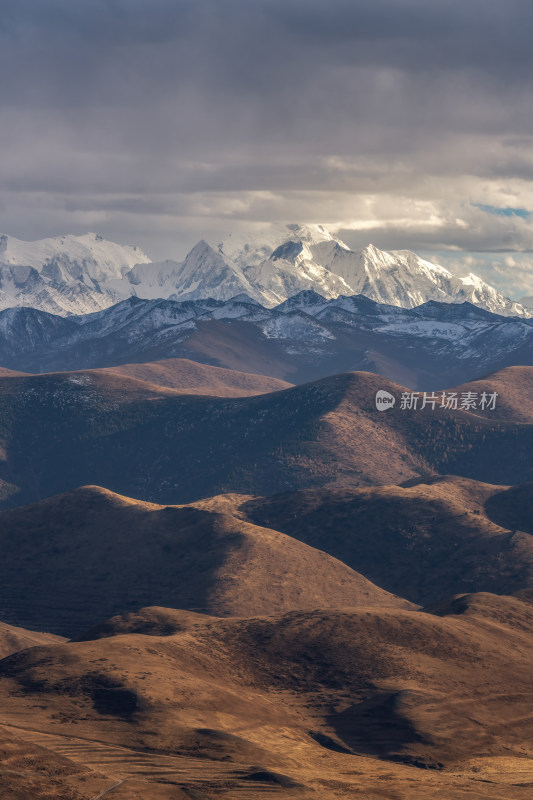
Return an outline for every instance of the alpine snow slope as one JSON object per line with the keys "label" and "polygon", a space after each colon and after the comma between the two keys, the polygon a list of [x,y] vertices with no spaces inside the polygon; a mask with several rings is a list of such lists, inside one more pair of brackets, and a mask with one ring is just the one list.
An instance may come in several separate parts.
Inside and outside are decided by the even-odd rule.
{"label": "alpine snow slope", "polygon": [[110,289],[104,288],[108,282],[121,278],[137,264],[149,261],[148,256],[137,246],[123,246],[105,240],[97,234],[90,233],[83,236],[68,235],[31,242],[25,242],[4,234],[0,236],[0,308],[26,306],[61,315],[88,313],[106,307],[121,298]]}
{"label": "alpine snow slope", "polygon": [[0,308],[24,306],[61,315],[90,313],[132,296],[148,299],[195,300],[211,298],[226,301],[242,293],[266,307],[275,306],[304,290],[313,290],[326,298],[361,294],[376,301],[398,307],[411,308],[429,301],[456,303],[468,302],[498,314],[531,317],[532,312],[507,298],[473,274],[459,277],[409,251],[384,252],[372,245],[353,251],[321,225],[265,225],[244,235],[231,235],[215,247],[202,240],[195,245],[183,261],[168,260],[153,263],[140,248],[115,244],[94,233],[78,236],[71,235],[32,242],[23,242],[6,235],[0,236]]}
{"label": "alpine snow slope", "polygon": [[108,367],[178,358],[299,383],[342,372],[360,370],[374,372],[409,387],[424,390],[446,388],[512,365],[533,365],[533,319],[495,315],[468,302],[457,304],[432,301],[411,309],[377,303],[361,295],[327,299],[312,290],[305,290],[271,309],[243,294],[227,301],[210,299],[192,301],[144,300],[134,297],[90,315],[63,317],[28,308],[16,308],[0,311],[0,365],[12,370],[32,373]]}

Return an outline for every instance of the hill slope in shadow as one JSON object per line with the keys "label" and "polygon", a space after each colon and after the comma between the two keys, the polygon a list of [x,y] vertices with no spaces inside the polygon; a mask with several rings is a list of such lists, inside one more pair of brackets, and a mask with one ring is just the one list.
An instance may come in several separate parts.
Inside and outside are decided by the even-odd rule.
{"label": "hill slope in shadow", "polygon": [[267,614],[285,610],[358,605],[409,607],[410,603],[387,593],[334,558],[277,531],[256,526],[229,512],[229,507],[161,506],[133,500],[97,487],[85,487],[40,503],[0,513],[0,618],[10,622],[70,636],[112,614],[134,610],[145,605],[166,605],[225,616]]}
{"label": "hill slope in shadow", "polygon": [[433,603],[447,595],[484,591],[508,594],[533,588],[533,537],[531,533],[532,483],[507,489],[453,476],[414,481],[405,486],[390,486],[359,489],[325,489],[307,490],[244,501],[238,510],[250,521],[290,533],[291,536],[331,554],[380,585],[419,604]]}
{"label": "hill slope in shadow", "polygon": [[[176,390],[108,373],[96,372],[0,379],[0,444],[3,454],[0,469],[4,507],[27,503],[86,484],[101,485],[120,493],[162,503],[185,503],[218,493],[237,492],[266,495],[286,490],[327,486],[358,486],[398,483],[421,476],[450,473],[494,483],[513,484],[533,479],[533,417],[509,410],[504,419],[459,409],[401,409],[399,400],[403,389],[370,373],[350,373],[248,399],[186,396]],[[383,414],[375,409],[375,394],[384,388],[397,396],[397,406]],[[501,373],[500,381],[514,382]]]}

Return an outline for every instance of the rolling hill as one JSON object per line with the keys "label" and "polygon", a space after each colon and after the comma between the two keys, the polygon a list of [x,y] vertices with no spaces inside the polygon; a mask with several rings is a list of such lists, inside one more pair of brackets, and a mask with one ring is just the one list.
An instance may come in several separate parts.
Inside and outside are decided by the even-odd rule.
{"label": "rolling hill", "polygon": [[[486,376],[482,379],[457,387],[457,391],[461,392],[470,390],[478,393],[487,392],[498,392],[498,400],[492,417],[504,421],[511,419],[521,422],[530,422],[533,417],[533,368],[526,366],[514,366]],[[472,409],[472,413],[480,413],[477,409]]]}
{"label": "rolling hill", "polygon": [[449,595],[479,591],[509,594],[533,588],[533,529],[531,523],[533,483],[508,489],[450,476],[409,482],[406,486],[390,486],[361,489],[313,489],[247,501],[239,509],[250,521],[290,533],[291,536],[329,553],[384,587],[422,605],[432,604]]}
{"label": "rolling hill", "polygon": [[[455,595],[480,592],[526,596],[533,591],[533,533],[531,527],[531,484],[506,489],[456,477],[419,481],[408,487],[390,486],[362,489],[313,489],[261,498],[227,494],[183,506],[163,506],[126,498],[97,487],[85,487],[27,506],[0,513],[0,617],[10,623],[73,636],[105,617],[147,606],[168,606],[220,616],[247,616],[297,610],[351,606],[405,608],[415,604],[432,607]],[[516,527],[517,520],[524,521],[524,529]]]}
{"label": "rolling hill", "polygon": [[[526,414],[526,406],[499,419],[488,409],[481,415],[465,409],[402,409],[400,399],[404,388],[369,373],[351,373],[255,397],[220,398],[183,395],[178,391],[112,373],[72,373],[0,379],[0,445],[4,454],[0,466],[4,507],[28,503],[87,484],[100,485],[119,493],[158,503],[185,503],[216,494],[231,492],[265,495],[305,488],[359,486],[398,483],[425,475],[452,474],[492,483],[513,484],[533,480],[533,422]],[[399,400],[386,414],[376,410],[375,394],[385,388]],[[498,377],[501,398],[505,383],[514,393],[514,375],[503,372]]]}
{"label": "rolling hill", "polygon": [[135,378],[156,385],[171,388],[185,394],[194,394],[221,397],[240,397],[258,395],[289,388],[292,384],[267,376],[254,374],[202,364],[188,359],[167,359],[162,361],[138,364],[127,364],[106,368],[101,371]]}
{"label": "rolling hill", "polygon": [[17,627],[0,622],[0,660],[15,652],[33,647],[61,642],[61,637],[49,634]]}
{"label": "rolling hill", "polygon": [[0,661],[0,725],[24,740],[84,766],[88,780],[102,773],[120,797],[180,797],[162,792],[181,791],[189,798],[256,798],[270,793],[281,798],[305,797],[329,800],[354,796],[406,800],[488,798],[503,800],[527,800],[531,791],[532,607],[513,598],[474,594],[459,599],[437,613],[375,608],[318,610],[255,618],[221,620],[157,608],[111,621],[90,639],[24,651]]}
{"label": "rolling hill", "polygon": [[358,605],[407,607],[411,604],[386,592],[330,556],[281,533],[254,525],[230,513],[230,502],[184,507],[154,505],[126,498],[97,487],[85,487],[31,506],[0,513],[0,619],[72,637],[105,617],[149,605],[165,605],[218,615],[247,616],[296,609]]}

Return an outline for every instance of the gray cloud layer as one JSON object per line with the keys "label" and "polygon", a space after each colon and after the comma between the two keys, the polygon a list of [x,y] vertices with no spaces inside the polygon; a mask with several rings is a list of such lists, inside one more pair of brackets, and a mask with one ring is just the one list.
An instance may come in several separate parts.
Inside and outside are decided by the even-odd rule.
{"label": "gray cloud layer", "polygon": [[379,0],[284,0],[4,0],[0,36],[0,123],[0,227],[24,238],[94,228],[111,237],[137,241],[157,257],[181,255],[201,234],[217,239],[225,230],[272,220],[320,221],[333,226],[351,243],[449,252],[455,267],[461,268],[462,251],[514,251],[515,259],[479,259],[479,268],[514,295],[533,293],[533,224],[530,217],[496,215],[478,206],[533,209],[532,4],[527,0]]}

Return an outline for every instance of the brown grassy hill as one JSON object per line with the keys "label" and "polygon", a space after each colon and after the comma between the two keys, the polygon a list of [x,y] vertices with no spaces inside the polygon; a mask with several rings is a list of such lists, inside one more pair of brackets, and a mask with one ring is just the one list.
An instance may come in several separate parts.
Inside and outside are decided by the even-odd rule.
{"label": "brown grassy hill", "polygon": [[488,498],[485,506],[487,514],[495,523],[513,530],[520,530],[533,534],[533,483],[528,483],[495,492]]}
{"label": "brown grassy hill", "polygon": [[500,497],[514,497],[513,513],[528,521],[531,499],[530,486],[505,489],[451,476],[405,487],[311,490],[253,499],[237,495],[220,496],[185,506],[164,506],[133,500],[96,487],[86,487],[28,506],[0,513],[0,617],[12,623],[72,635],[101,618],[147,605],[167,605],[224,616],[274,613],[280,611],[347,605],[406,606],[400,598],[430,606],[449,596],[470,592],[515,593],[533,591],[533,535],[517,527],[505,527]]}
{"label": "brown grassy hill", "polygon": [[[267,339],[255,324],[234,320],[230,323],[212,319],[198,322],[196,329],[186,341],[185,348],[187,355],[195,361],[213,363],[229,369],[261,374],[279,379],[297,382],[310,379],[295,361],[294,357],[287,353],[282,343],[272,339]],[[297,381],[293,376],[298,376]]]}
{"label": "brown grassy hill", "polygon": [[142,364],[128,364],[105,368],[100,371],[129,376],[149,383],[171,388],[187,394],[197,394],[221,397],[234,397],[258,395],[289,388],[291,384],[276,378],[203,364],[186,359],[177,358]]}
{"label": "brown grassy hill", "polygon": [[72,636],[107,616],[149,605],[164,605],[211,613],[221,616],[268,614],[291,609],[308,609],[346,605],[367,605],[403,607],[410,604],[385,592],[337,560],[282,533],[253,525],[219,508],[162,506],[136,501],[96,487],[87,487],[29,506],[0,513],[0,620]]}
{"label": "brown grassy hill", "polygon": [[106,776],[101,775],[82,764],[74,762],[56,751],[29,740],[15,728],[0,726],[0,798],[8,800],[92,800],[109,787],[111,781]]}
{"label": "brown grassy hill", "polygon": [[434,603],[445,596],[468,592],[512,593],[533,587],[532,484],[505,489],[457,477],[444,477],[419,482],[406,486],[391,486],[360,489],[326,489],[308,490],[247,501],[239,509],[250,521],[283,531],[312,546],[325,550],[381,586],[421,604]]}
{"label": "brown grassy hill", "polygon": [[[193,798],[260,798],[269,787],[275,796],[325,799],[358,796],[404,800],[490,798],[527,800],[533,780],[532,674],[533,640],[531,605],[513,599],[475,595],[464,599],[465,611],[441,614],[393,609],[331,609],[248,619],[216,620],[153,608],[108,624],[105,638],[38,648],[14,655],[0,662],[0,724],[18,724],[27,738],[93,768],[104,768],[111,780],[135,777],[140,763],[144,780],[154,784],[140,797],[159,797],[160,784],[173,784]],[[245,792],[253,775],[258,782]],[[147,634],[155,618],[154,636]],[[164,773],[159,765],[166,758]]]}
{"label": "brown grassy hill", "polygon": [[[489,394],[494,392],[498,394],[495,407],[491,414],[494,418],[506,421],[510,419],[528,423],[533,419],[533,366],[512,366],[491,374],[481,380],[477,380],[463,385],[455,390],[460,392],[469,391],[477,392],[480,396],[483,391]],[[480,416],[483,412],[477,409],[474,413]]]}
{"label": "brown grassy hill", "polygon": [[[7,394],[15,392],[36,391],[41,387],[43,392],[50,391],[52,385],[61,386],[67,385],[91,387],[105,395],[110,394],[119,398],[129,396],[129,400],[137,400],[141,397],[159,392],[165,394],[161,389],[171,389],[178,394],[205,395],[217,397],[242,397],[259,395],[288,388],[293,384],[263,375],[258,375],[202,364],[186,359],[175,358],[152,363],[128,364],[104,368],[65,372],[47,373],[32,375],[0,367],[0,378],[22,378],[28,381],[4,383],[0,380],[0,392]],[[108,376],[124,376],[125,380],[114,378]]]}
{"label": "brown grassy hill", "polygon": [[488,623],[502,624],[527,632],[531,631],[533,623],[533,605],[517,597],[497,595],[489,593],[475,593],[471,594],[457,595],[431,608],[424,609],[429,613],[440,616],[461,616],[468,619],[475,618]]}
{"label": "brown grassy hill", "polygon": [[13,626],[0,622],[0,659],[10,655],[15,652],[32,647],[37,646],[55,643],[61,641],[61,637],[46,633],[43,633]]}
{"label": "brown grassy hill", "polygon": [[375,393],[383,387],[400,397],[403,388],[368,373],[351,373],[257,397],[239,398],[196,397],[122,376],[101,372],[68,377],[58,375],[0,380],[0,444],[6,457],[0,463],[0,480],[14,487],[4,506],[30,502],[86,484],[102,485],[120,493],[162,503],[183,503],[220,493],[233,492],[267,495],[286,490],[326,486],[358,486],[399,483],[418,476],[449,473],[507,485],[533,479],[533,420],[526,423],[510,415],[504,420],[457,410],[401,410],[399,401],[393,409],[384,413],[375,410]]}
{"label": "brown grassy hill", "polygon": [[178,393],[168,387],[149,382],[132,376],[121,375],[105,370],[85,370],[76,372],[62,372],[31,375],[21,373],[15,374],[7,379],[0,375],[0,397],[6,401],[10,398],[16,398],[17,402],[28,402],[30,398],[38,398],[41,403],[52,402],[58,407],[68,408],[70,404],[88,408],[102,404],[104,411],[113,406],[106,405],[112,403],[135,402],[156,397],[171,396]]}

